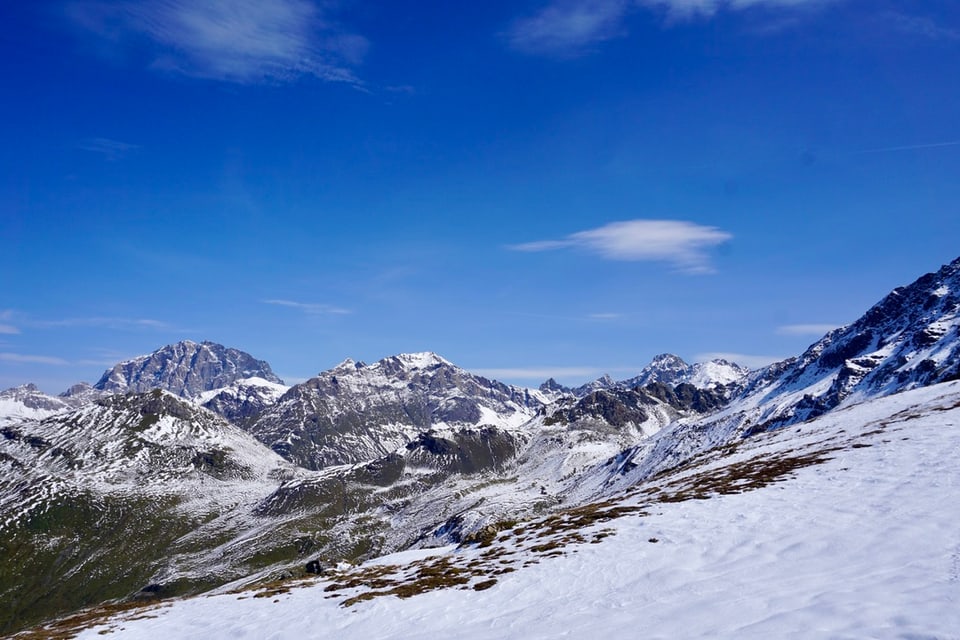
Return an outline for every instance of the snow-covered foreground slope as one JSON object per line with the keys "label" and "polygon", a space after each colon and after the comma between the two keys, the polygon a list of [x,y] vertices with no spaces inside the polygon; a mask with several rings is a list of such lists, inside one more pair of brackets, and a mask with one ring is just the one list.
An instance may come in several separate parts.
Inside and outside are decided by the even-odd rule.
{"label": "snow-covered foreground slope", "polygon": [[157,638],[462,638],[642,637],[647,638],[960,638],[960,381],[920,389],[837,410],[814,421],[756,436],[708,453],[677,470],[655,478],[611,500],[531,522],[503,524],[497,537],[484,543],[401,553],[285,590],[245,591],[179,601],[86,630],[80,637]]}

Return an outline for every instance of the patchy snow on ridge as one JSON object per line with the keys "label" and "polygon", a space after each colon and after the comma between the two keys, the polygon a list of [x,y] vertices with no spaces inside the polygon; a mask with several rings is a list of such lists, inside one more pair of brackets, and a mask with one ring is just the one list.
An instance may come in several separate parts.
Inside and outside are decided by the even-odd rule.
{"label": "patchy snow on ridge", "polygon": [[[84,631],[79,637],[93,640],[108,632],[119,639],[268,637],[276,639],[311,637],[342,639],[447,637],[472,640],[491,638],[622,637],[674,638],[957,638],[960,625],[960,515],[952,505],[960,503],[960,469],[954,456],[960,449],[960,382],[924,388],[838,410],[816,420],[744,440],[731,449],[715,452],[681,471],[637,487],[591,511],[582,509],[509,528],[488,543],[397,554],[288,590],[223,594],[179,601]],[[457,578],[444,588],[435,588],[437,575]],[[377,577],[364,588],[363,575]],[[410,598],[383,594],[391,589]]]}
{"label": "patchy snow on ridge", "polygon": [[199,404],[203,405],[218,395],[228,393],[235,395],[239,395],[245,391],[249,392],[248,389],[255,389],[259,391],[261,396],[271,398],[274,402],[287,391],[290,387],[286,385],[267,380],[263,378],[254,376],[253,377],[241,379],[228,386],[203,392],[194,400]]}
{"label": "patchy snow on ridge", "polygon": [[725,385],[742,382],[746,375],[747,371],[744,367],[721,360],[712,360],[707,362],[697,363],[691,366],[692,371],[685,381],[699,388],[713,388],[719,385]]}
{"label": "patchy snow on ridge", "polygon": [[453,364],[437,354],[432,352],[417,352],[415,353],[408,353],[398,354],[395,358],[402,362],[410,368],[415,369],[424,369],[438,365],[451,365]]}

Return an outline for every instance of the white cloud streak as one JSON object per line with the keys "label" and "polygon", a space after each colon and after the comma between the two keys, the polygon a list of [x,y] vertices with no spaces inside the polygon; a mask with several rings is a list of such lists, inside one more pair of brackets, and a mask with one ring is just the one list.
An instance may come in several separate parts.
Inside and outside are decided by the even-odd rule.
{"label": "white cloud streak", "polygon": [[781,335],[796,336],[810,336],[819,337],[840,326],[840,324],[812,323],[810,324],[799,324],[785,325],[777,328],[776,333]]}
{"label": "white cloud streak", "polygon": [[299,310],[312,315],[344,315],[352,313],[350,310],[331,305],[314,303],[306,303],[281,299],[267,299],[260,302],[271,305],[282,306]]}
{"label": "white cloud streak", "polygon": [[535,15],[515,21],[506,33],[507,42],[513,48],[527,53],[566,56],[580,55],[586,47],[622,34],[622,21],[630,5],[626,0],[561,0],[546,7]]}
{"label": "white cloud streak", "polygon": [[695,355],[695,362],[706,362],[717,359],[721,359],[754,369],[761,368],[784,359],[780,356],[758,355],[727,352],[708,352]]}
{"label": "white cloud streak", "polygon": [[0,361],[7,362],[27,364],[38,364],[62,366],[70,363],[62,358],[38,355],[31,355],[2,352],[0,355]]}
{"label": "white cloud streak", "polygon": [[504,34],[509,47],[526,53],[562,57],[575,57],[589,51],[592,45],[627,34],[625,22],[630,12],[638,8],[663,12],[671,22],[708,18],[722,11],[741,11],[757,7],[802,9],[821,6],[838,0],[555,0],[535,14],[515,20]]}
{"label": "white cloud streak", "polygon": [[116,160],[122,157],[131,151],[138,149],[138,145],[123,142],[107,138],[98,138],[85,139],[78,144],[78,148],[82,150],[100,154],[109,160]]}
{"label": "white cloud streak", "polygon": [[763,7],[774,8],[815,8],[837,0],[635,0],[638,5],[650,8],[665,10],[672,18],[681,19],[689,19],[699,17],[709,17],[721,11],[741,11],[753,8]]}
{"label": "white cloud streak", "polygon": [[629,261],[660,261],[670,263],[679,271],[690,274],[702,274],[715,272],[709,261],[707,250],[731,239],[732,235],[715,227],[705,226],[686,221],[666,220],[631,220],[611,223],[598,228],[574,233],[560,240],[544,240],[513,245],[508,248],[519,251],[534,252],[572,248],[594,253],[608,260]]}
{"label": "white cloud streak", "polygon": [[531,368],[488,368],[470,369],[475,373],[489,378],[500,379],[512,379],[545,381],[549,378],[589,378],[599,376],[604,370],[596,367],[533,367]]}
{"label": "white cloud streak", "polygon": [[954,141],[936,142],[932,143],[908,145],[902,146],[894,146],[871,149],[863,150],[856,152],[856,154],[869,154],[889,152],[932,149],[945,147],[960,146],[960,139]]}
{"label": "white cloud streak", "polygon": [[362,85],[350,68],[362,60],[368,47],[368,41],[361,36],[347,32],[332,22],[310,0],[156,0],[113,2],[81,0],[68,5],[68,15],[80,26],[120,48],[135,45],[145,37],[151,42],[154,55],[152,66],[157,69],[176,72],[189,76],[246,84],[266,81],[288,81],[307,75],[330,81]]}
{"label": "white cloud streak", "polygon": [[891,22],[896,30],[904,34],[916,36],[933,40],[940,40],[953,41],[960,40],[960,30],[941,25],[929,17],[903,14],[892,12],[886,15],[887,19]]}
{"label": "white cloud streak", "polygon": [[0,311],[0,335],[16,335],[20,334],[20,330],[18,327],[7,323],[11,321],[16,321],[15,316],[19,315],[12,310],[8,309]]}
{"label": "white cloud streak", "polygon": [[71,328],[78,327],[126,330],[142,329],[161,330],[166,330],[171,328],[169,324],[158,320],[142,318],[98,317],[88,317],[86,318],[71,318],[56,320],[30,322],[31,326],[42,328]]}

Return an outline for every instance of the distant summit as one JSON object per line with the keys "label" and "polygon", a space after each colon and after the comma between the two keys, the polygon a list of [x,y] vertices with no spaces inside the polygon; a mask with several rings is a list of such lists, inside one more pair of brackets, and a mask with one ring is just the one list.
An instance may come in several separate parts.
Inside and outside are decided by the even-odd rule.
{"label": "distant summit", "polygon": [[156,389],[162,389],[183,397],[193,398],[204,392],[228,386],[241,379],[256,377],[278,384],[284,384],[274,373],[267,362],[256,359],[248,353],[208,341],[200,343],[186,340],[159,349],[150,354],[119,363],[105,373],[95,385],[95,389],[111,393],[126,392],[144,392]]}
{"label": "distant summit", "polygon": [[570,394],[578,398],[583,398],[595,392],[605,390],[626,390],[658,384],[674,387],[678,385],[688,385],[703,390],[719,391],[724,397],[730,397],[744,386],[750,370],[738,364],[719,359],[691,364],[676,355],[666,353],[655,356],[652,360],[637,376],[616,382],[608,373],[597,379],[575,388],[566,387],[552,378],[540,385],[539,390],[550,397],[554,398],[564,394]]}
{"label": "distant summit", "polygon": [[681,384],[689,384],[701,389],[713,389],[743,382],[750,371],[746,367],[720,359],[689,364],[674,354],[659,354],[635,377],[619,383],[629,388],[657,383],[673,386]]}

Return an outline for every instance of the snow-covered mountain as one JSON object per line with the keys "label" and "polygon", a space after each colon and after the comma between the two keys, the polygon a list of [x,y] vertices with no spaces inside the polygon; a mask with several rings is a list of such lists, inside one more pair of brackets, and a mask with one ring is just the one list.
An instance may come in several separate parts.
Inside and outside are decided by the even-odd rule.
{"label": "snow-covered mountain", "polygon": [[511,428],[525,424],[545,403],[544,397],[533,391],[507,385],[471,374],[433,353],[413,353],[389,357],[370,365],[349,360],[303,383],[294,386],[247,427],[253,435],[289,460],[307,468],[319,469],[326,466],[374,459],[407,445],[423,431],[465,426]]}
{"label": "snow-covered mountain", "polygon": [[204,392],[225,387],[241,379],[256,377],[278,384],[284,383],[272,371],[268,363],[257,359],[245,352],[208,341],[200,343],[186,340],[162,348],[150,354],[119,363],[105,372],[93,388],[110,393],[134,392],[139,393],[159,388],[181,396],[194,398]]}
{"label": "snow-covered mountain", "polygon": [[700,389],[719,390],[726,396],[730,396],[739,391],[746,381],[750,371],[746,367],[720,359],[690,364],[678,356],[671,354],[661,354],[654,357],[651,362],[640,371],[638,375],[618,382],[607,374],[578,387],[571,388],[560,384],[552,378],[543,383],[539,390],[553,400],[567,393],[581,398],[599,390],[620,389],[630,389],[659,383],[674,387],[681,384],[688,384]]}
{"label": "snow-covered mountain", "polygon": [[672,387],[682,384],[689,384],[700,389],[734,388],[743,383],[749,373],[749,369],[722,359],[715,359],[705,362],[689,364],[677,356],[670,354],[659,354],[635,377],[623,381],[618,384],[628,388],[643,387],[653,383],[661,383]]}
{"label": "snow-covered mountain", "polygon": [[[247,355],[212,344],[180,343],[115,367],[95,388],[79,386],[55,399],[27,386],[0,394],[8,415],[0,427],[0,556],[15,559],[0,563],[0,596],[16,605],[0,623],[0,634],[81,605],[134,594],[139,598],[194,592],[238,579],[248,582],[319,571],[406,548],[450,566],[465,562],[479,571],[460,583],[481,591],[581,540],[605,544],[606,529],[562,529],[595,524],[689,500],[758,489],[812,465],[881,445],[892,455],[915,421],[945,429],[953,424],[960,373],[960,259],[890,294],[853,324],[829,333],[800,356],[753,372],[723,361],[689,365],[673,355],[660,355],[635,377],[618,383],[607,376],[574,392],[548,381],[540,392],[510,386],[469,373],[433,353],[402,354],[368,365],[350,360],[290,389],[243,364]],[[482,570],[484,549],[514,529],[526,561],[515,565],[504,555],[501,573]],[[455,557],[428,549],[453,543],[461,546]],[[147,393],[130,393],[152,382],[157,388]],[[902,439],[885,438],[893,423]],[[362,591],[347,591],[345,597],[365,599]],[[699,528],[698,520],[670,532]],[[402,569],[409,578],[424,567]]]}

